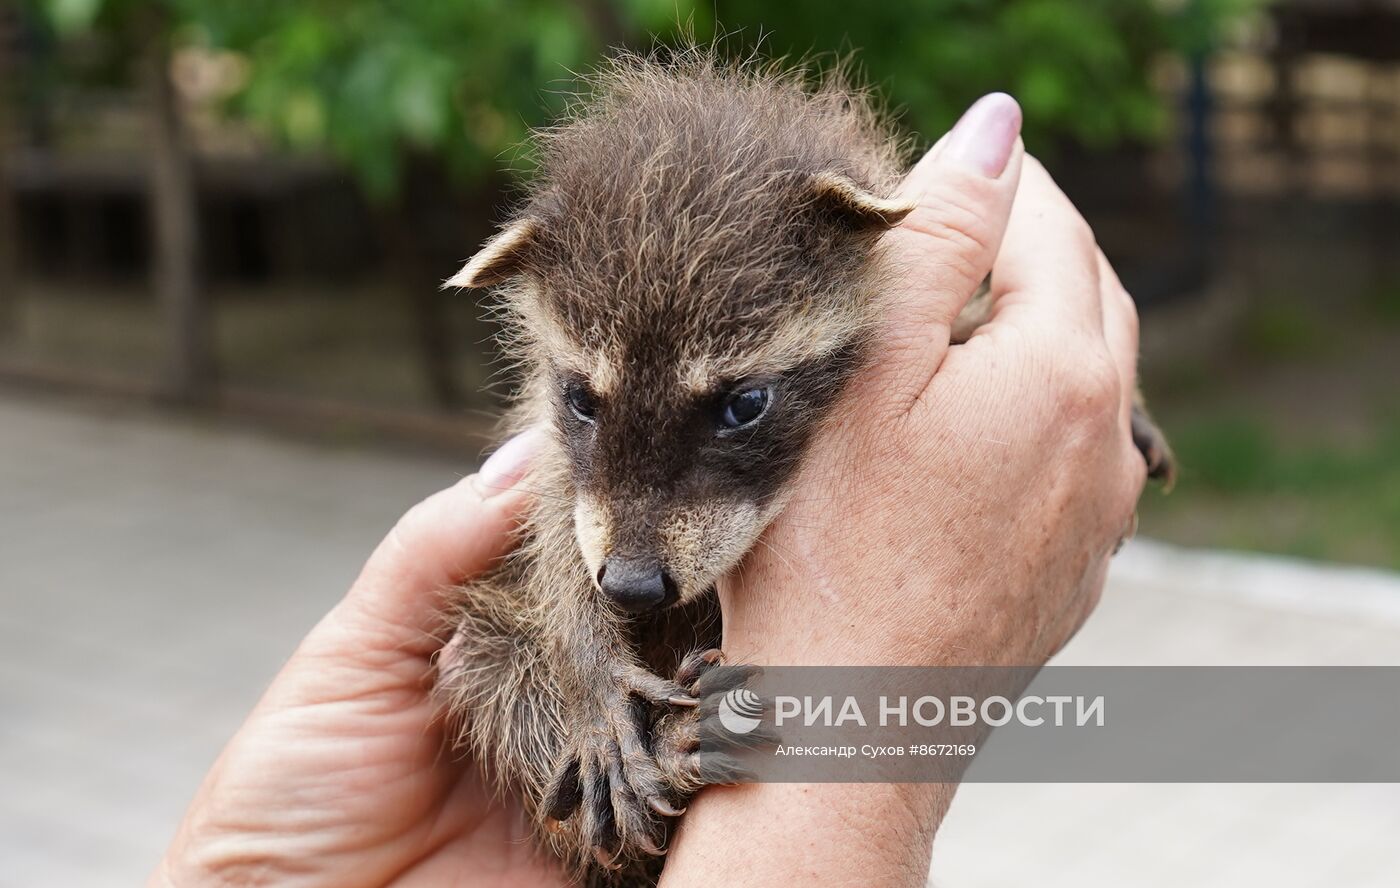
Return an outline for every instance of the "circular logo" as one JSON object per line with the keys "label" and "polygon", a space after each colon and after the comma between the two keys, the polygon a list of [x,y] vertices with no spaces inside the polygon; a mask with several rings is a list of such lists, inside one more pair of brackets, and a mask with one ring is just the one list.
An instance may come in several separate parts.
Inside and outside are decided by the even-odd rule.
{"label": "circular logo", "polygon": [[718,707],[718,717],[724,728],[733,734],[748,734],[759,726],[763,708],[761,700],[756,693],[746,688],[736,688],[725,694]]}

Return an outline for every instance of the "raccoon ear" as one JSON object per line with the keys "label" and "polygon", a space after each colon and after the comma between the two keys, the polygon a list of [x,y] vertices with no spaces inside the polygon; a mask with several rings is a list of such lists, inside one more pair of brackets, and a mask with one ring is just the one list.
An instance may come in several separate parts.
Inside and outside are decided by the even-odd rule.
{"label": "raccoon ear", "polygon": [[863,188],[847,176],[832,172],[822,172],[813,177],[812,184],[818,204],[849,220],[854,226],[889,228],[895,226],[917,206],[914,202],[880,197]]}
{"label": "raccoon ear", "polygon": [[541,223],[534,217],[526,217],[511,224],[487,241],[482,247],[455,275],[444,282],[443,287],[489,287],[521,273],[527,253],[537,240]]}

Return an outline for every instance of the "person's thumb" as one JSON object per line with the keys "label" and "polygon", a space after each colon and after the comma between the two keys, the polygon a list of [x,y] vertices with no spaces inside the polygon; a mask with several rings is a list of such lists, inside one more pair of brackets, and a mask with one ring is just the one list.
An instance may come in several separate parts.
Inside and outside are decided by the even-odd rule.
{"label": "person's thumb", "polygon": [[373,643],[407,652],[429,652],[435,649],[434,629],[441,629],[444,592],[451,586],[486,570],[516,542],[515,531],[523,509],[531,496],[528,472],[547,433],[537,427],[508,440],[491,455],[479,472],[417,504],[402,517],[370,557],[352,588],[328,618],[338,625],[358,627],[373,637]]}
{"label": "person's thumb", "polygon": [[992,93],[975,102],[954,127],[908,174],[896,196],[915,202],[916,208],[886,235],[885,247],[896,283],[886,344],[901,355],[913,397],[917,397],[945,351],[952,323],[991,270],[1008,221],[1019,179],[1024,150],[1020,142],[1021,109],[1014,99],[1003,93]]}

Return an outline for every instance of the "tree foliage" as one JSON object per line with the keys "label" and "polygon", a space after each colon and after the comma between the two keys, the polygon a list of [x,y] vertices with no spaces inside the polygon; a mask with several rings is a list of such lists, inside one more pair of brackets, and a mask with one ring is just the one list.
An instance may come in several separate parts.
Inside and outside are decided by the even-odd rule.
{"label": "tree foliage", "polygon": [[801,55],[815,50],[856,51],[856,61],[903,116],[906,126],[931,138],[945,131],[972,99],[996,89],[1012,93],[1024,107],[1028,143],[1043,150],[1045,141],[1065,138],[1096,147],[1157,135],[1163,120],[1162,100],[1149,81],[1152,60],[1163,52],[1192,52],[1252,6],[1251,0],[1189,0],[1172,9],[1157,0],[920,0],[914,3],[874,3],[857,8],[844,0],[805,0],[800,6],[779,0],[748,0],[727,20],[730,25],[771,32],[765,43],[778,54]]}
{"label": "tree foliage", "polygon": [[230,108],[263,125],[295,148],[325,148],[351,166],[370,193],[381,197],[393,191],[406,152],[434,154],[461,176],[475,177],[499,165],[499,156],[522,141],[530,127],[543,123],[560,102],[548,91],[569,88],[570,72],[586,69],[603,52],[613,27],[630,34],[665,29],[674,9],[669,0],[632,0],[609,8],[609,0],[597,0],[607,16],[590,15],[591,4],[538,0],[401,0],[397,2],[330,0],[244,0],[239,4],[182,0],[200,11],[190,17],[192,38],[246,53],[252,61],[246,86]]}
{"label": "tree foliage", "polygon": [[[291,148],[324,151],[348,166],[371,196],[385,199],[395,192],[407,157],[415,153],[437,158],[465,181],[484,175],[534,127],[548,120],[574,86],[572,72],[587,70],[607,46],[621,40],[645,49],[652,41],[674,42],[687,33],[710,40],[716,32],[715,4],[694,0],[120,0],[35,0],[60,32],[115,27],[146,4],[164,2],[179,24],[173,36],[179,42],[237,53],[247,61],[245,81],[226,107]],[[1149,81],[1149,62],[1161,52],[1198,52],[1260,0],[916,0],[855,5],[848,0],[748,0],[720,8],[724,46],[737,53],[756,47],[766,54],[836,58],[849,53],[912,130],[930,136],[941,133],[973,97],[996,88],[1013,93],[1024,105],[1029,143],[1068,139],[1098,147],[1159,132],[1164,110]]]}

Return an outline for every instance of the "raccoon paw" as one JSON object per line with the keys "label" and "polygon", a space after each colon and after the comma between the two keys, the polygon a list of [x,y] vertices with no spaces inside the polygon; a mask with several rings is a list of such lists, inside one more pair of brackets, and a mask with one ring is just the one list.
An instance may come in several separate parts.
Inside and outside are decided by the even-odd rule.
{"label": "raccoon paw", "polygon": [[681,663],[675,682],[702,702],[696,707],[668,712],[652,728],[652,747],[654,756],[675,796],[683,800],[704,786],[739,783],[752,778],[752,773],[742,760],[742,752],[769,747],[777,741],[773,732],[760,724],[738,733],[724,726],[719,716],[720,703],[732,692],[744,687],[759,671],[757,667],[725,665],[720,650],[694,652]]}
{"label": "raccoon paw", "polygon": [[669,825],[661,818],[678,816],[685,810],[672,804],[670,787],[653,754],[650,733],[655,707],[694,707],[700,702],[677,685],[642,670],[627,670],[602,689],[593,703],[592,714],[579,722],[562,755],[562,763],[546,792],[542,809],[548,823],[556,827],[577,816],[572,828],[580,844],[605,868],[618,869],[631,860],[664,854]]}

